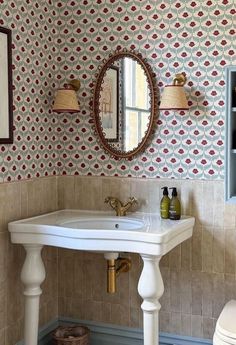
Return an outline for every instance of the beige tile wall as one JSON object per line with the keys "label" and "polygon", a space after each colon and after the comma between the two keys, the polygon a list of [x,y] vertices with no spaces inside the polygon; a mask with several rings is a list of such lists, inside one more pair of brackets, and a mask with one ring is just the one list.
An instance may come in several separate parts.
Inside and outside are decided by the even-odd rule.
{"label": "beige tile wall", "polygon": [[[65,176],[59,177],[58,194],[59,208],[73,208],[105,210],[109,207],[104,204],[104,198],[109,195],[114,195],[124,200],[131,196],[135,196],[139,201],[139,210],[155,212],[159,210],[160,195],[160,186],[178,186],[182,203],[183,213],[195,216],[196,220],[193,237],[173,250],[161,260],[161,269],[165,286],[165,291],[161,301],[162,307],[160,315],[161,331],[207,338],[212,338],[216,320],[225,302],[232,298],[236,298],[235,268],[236,264],[236,233],[235,226],[236,206],[224,205],[224,189],[222,181],[165,180],[157,179],[147,179],[125,178]],[[140,307],[141,300],[137,293],[137,284],[142,266],[138,255],[131,255],[133,264],[130,273],[121,275],[118,281],[118,293],[113,296],[106,294],[106,263],[101,254],[94,254],[64,250],[59,250],[59,277],[65,277],[59,280],[59,314],[62,315],[135,327],[142,327],[142,318]]]}
{"label": "beige tile wall", "polygon": [[[183,213],[196,216],[196,222],[193,237],[176,248],[161,260],[161,269],[166,289],[161,300],[162,308],[160,314],[161,331],[207,338],[212,338],[216,320],[225,302],[236,297],[235,271],[236,267],[236,234],[235,225],[236,207],[231,205],[224,206],[222,181],[205,181],[144,179],[97,177],[64,176],[38,179],[4,184],[0,184],[0,265],[1,269],[0,282],[0,333],[1,345],[13,345],[23,337],[23,289],[20,279],[20,272],[25,255],[22,247],[10,243],[7,225],[9,221],[52,211],[61,208],[73,208],[105,210],[108,206],[104,204],[104,198],[110,194],[124,199],[135,195],[139,201],[138,210],[155,212],[159,210],[160,188],[165,185],[178,187],[183,208]],[[102,254],[72,251],[48,247],[44,249],[43,256],[48,276],[42,286],[43,290],[40,311],[40,324],[42,325],[60,315],[133,327],[142,327],[141,300],[137,292],[137,285],[142,267],[142,263],[138,255],[132,254],[132,270],[128,273],[120,276],[118,282],[118,292],[114,296],[106,294],[106,264]]]}
{"label": "beige tile wall", "polygon": [[[38,214],[52,211],[57,209],[57,181],[56,177],[51,177],[17,182],[0,184],[0,276],[0,341],[1,345],[14,345],[18,340],[22,339],[24,306],[23,303],[23,287],[20,280],[20,273],[25,255],[23,247],[19,245],[13,245],[10,241],[10,237],[7,228],[8,222],[26,217],[33,216]],[[58,253],[57,249],[48,247],[43,250],[43,257],[47,273],[46,281],[42,284],[43,292],[40,305],[40,324],[42,325],[58,316],[58,286],[57,282],[58,274]]]}

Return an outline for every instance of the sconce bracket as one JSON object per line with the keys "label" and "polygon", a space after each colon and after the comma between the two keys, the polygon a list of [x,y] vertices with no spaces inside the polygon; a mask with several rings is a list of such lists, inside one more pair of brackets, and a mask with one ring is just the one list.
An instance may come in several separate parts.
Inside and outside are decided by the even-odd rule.
{"label": "sconce bracket", "polygon": [[173,80],[173,85],[178,85],[182,86],[186,83],[187,79],[186,76],[182,73],[178,73],[180,74],[176,74]]}
{"label": "sconce bracket", "polygon": [[73,89],[77,92],[80,88],[81,83],[80,82],[78,79],[73,79],[69,81],[68,82],[67,84],[73,87]]}

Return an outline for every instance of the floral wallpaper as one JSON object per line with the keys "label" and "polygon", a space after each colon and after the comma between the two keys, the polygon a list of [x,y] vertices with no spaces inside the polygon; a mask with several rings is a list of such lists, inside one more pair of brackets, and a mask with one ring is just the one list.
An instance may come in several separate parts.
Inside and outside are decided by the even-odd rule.
{"label": "floral wallpaper", "polygon": [[[12,29],[13,43],[14,127],[14,145],[0,145],[0,182],[60,174],[75,175],[92,175],[205,179],[223,179],[224,175],[225,74],[225,66],[235,64],[236,43],[235,38],[235,0],[196,1],[114,0],[55,1],[49,0],[40,1],[30,0],[14,1],[0,0],[1,19],[0,24]],[[110,52],[123,47],[140,51],[152,66],[155,73],[160,93],[165,85],[172,82],[173,74],[184,71],[188,79],[186,89],[191,109],[185,112],[159,112],[158,117],[158,126],[152,141],[145,153],[130,161],[113,159],[102,150],[94,132],[89,105],[92,94],[92,84],[98,67]],[[73,76],[80,79],[82,86],[79,92],[81,110],[79,114],[56,115],[51,112],[51,106],[55,89]]]}
{"label": "floral wallpaper", "polygon": [[[236,43],[235,38],[235,4],[234,0],[196,1],[186,0],[182,1],[128,0],[98,0],[96,1],[75,1],[61,2],[60,12],[61,18],[60,24],[61,50],[63,57],[60,72],[65,79],[70,74],[81,79],[82,85],[79,95],[81,106],[80,115],[64,116],[60,121],[63,132],[63,143],[60,147],[60,174],[72,174],[147,177],[183,178],[198,179],[224,179],[224,134],[225,112],[225,66],[235,64]],[[155,73],[160,93],[164,85],[171,83],[174,74],[184,71],[188,79],[186,89],[191,109],[185,112],[159,112],[158,126],[153,139],[146,152],[131,161],[117,160],[104,153],[100,146],[92,128],[89,105],[92,85],[98,67],[110,52],[123,47],[140,51],[152,66]]]}
{"label": "floral wallpaper", "polygon": [[56,174],[57,160],[56,146],[57,142],[57,129],[56,125],[57,121],[56,116],[52,115],[50,109],[55,86],[55,73],[58,68],[58,60],[56,47],[57,39],[57,29],[55,24],[58,16],[58,7],[56,3],[50,0],[39,1],[31,0],[16,1],[0,0],[0,26],[7,27],[12,30],[12,52],[13,74],[13,101],[14,141],[13,145],[0,145],[0,182],[4,182],[42,176],[46,176]]}

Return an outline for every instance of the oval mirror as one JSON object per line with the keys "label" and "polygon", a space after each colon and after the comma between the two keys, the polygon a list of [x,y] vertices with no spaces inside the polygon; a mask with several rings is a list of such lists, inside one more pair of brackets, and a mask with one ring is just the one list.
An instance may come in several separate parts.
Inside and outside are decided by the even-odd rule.
{"label": "oval mirror", "polygon": [[131,158],[135,155],[145,150],[149,142],[155,126],[157,111],[157,90],[155,80],[155,75],[146,60],[142,58],[141,54],[130,51],[123,50],[110,55],[108,59],[103,61],[104,65],[99,68],[99,72],[96,77],[92,106],[92,110],[96,132],[104,149],[114,157],[119,158]]}

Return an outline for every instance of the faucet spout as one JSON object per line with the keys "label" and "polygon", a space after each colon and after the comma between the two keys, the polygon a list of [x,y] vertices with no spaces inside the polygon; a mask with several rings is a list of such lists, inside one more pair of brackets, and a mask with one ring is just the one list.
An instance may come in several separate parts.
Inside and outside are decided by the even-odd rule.
{"label": "faucet spout", "polygon": [[109,196],[110,197],[105,198],[105,203],[108,203],[116,212],[116,216],[125,216],[127,212],[131,207],[133,204],[137,204],[137,199],[133,197],[130,197],[126,203],[124,205],[118,198]]}

